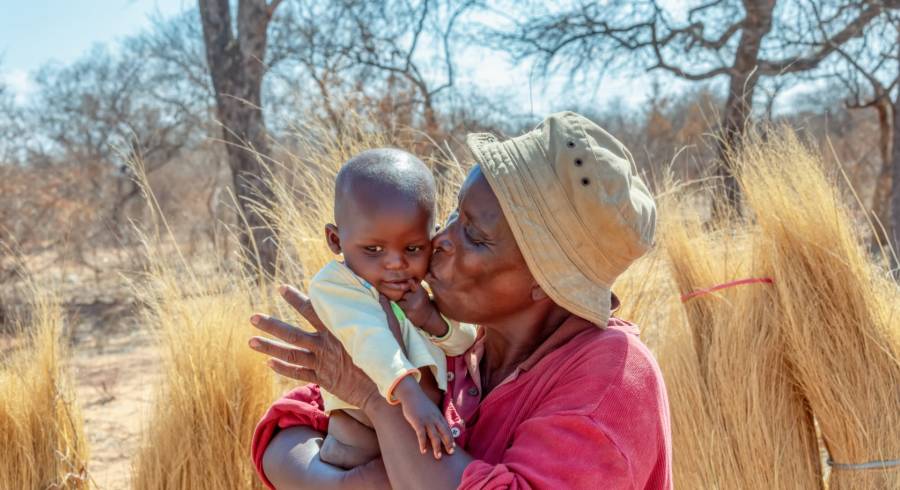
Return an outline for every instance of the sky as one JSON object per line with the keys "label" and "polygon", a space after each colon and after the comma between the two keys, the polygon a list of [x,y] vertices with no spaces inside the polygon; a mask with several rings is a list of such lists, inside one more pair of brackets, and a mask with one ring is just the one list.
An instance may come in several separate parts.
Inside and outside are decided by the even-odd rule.
{"label": "sky", "polygon": [[112,43],[151,26],[151,16],[157,13],[167,16],[176,14],[185,8],[193,7],[196,2],[188,0],[0,0],[0,76],[15,93],[20,101],[27,97],[31,86],[30,76],[42,65],[48,62],[70,63],[86,53],[97,43]]}

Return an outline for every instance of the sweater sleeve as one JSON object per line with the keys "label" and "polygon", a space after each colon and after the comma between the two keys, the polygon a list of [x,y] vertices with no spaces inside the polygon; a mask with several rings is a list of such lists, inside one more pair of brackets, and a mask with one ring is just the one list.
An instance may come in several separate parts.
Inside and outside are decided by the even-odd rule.
{"label": "sweater sleeve", "polygon": [[506,451],[500,464],[490,464],[480,460],[473,461],[465,469],[459,489],[522,489],[541,488],[628,489],[633,488],[632,469],[627,458],[597,422],[587,415],[551,415],[527,420],[517,429],[511,446]]}
{"label": "sweater sleeve", "polygon": [[384,310],[372,294],[364,286],[345,274],[336,266],[326,266],[311,281],[309,289],[310,298],[317,314],[325,325],[343,345],[356,365],[366,373],[378,387],[379,392],[388,400],[392,400],[391,393],[397,379],[411,373],[418,379],[420,375],[415,366],[407,359],[389,328]]}

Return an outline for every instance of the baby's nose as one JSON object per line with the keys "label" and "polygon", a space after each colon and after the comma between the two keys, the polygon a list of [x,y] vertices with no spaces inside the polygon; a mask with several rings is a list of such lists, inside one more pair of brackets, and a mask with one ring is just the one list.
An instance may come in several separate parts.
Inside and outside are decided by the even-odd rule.
{"label": "baby's nose", "polygon": [[404,257],[400,254],[388,254],[385,259],[384,264],[385,268],[394,270],[401,269],[405,269],[407,266],[407,262]]}

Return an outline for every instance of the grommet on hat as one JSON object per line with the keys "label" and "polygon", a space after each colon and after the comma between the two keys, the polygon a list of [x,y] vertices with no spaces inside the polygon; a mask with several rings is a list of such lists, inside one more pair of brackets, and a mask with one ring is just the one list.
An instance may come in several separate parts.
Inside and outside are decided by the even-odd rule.
{"label": "grommet on hat", "polygon": [[518,245],[534,278],[553,301],[575,314],[605,328],[610,314],[612,284],[630,264],[652,247],[655,234],[656,208],[652,195],[638,174],[632,156],[622,143],[590,120],[576,113],[564,112],[551,115],[533,130],[521,136],[503,141],[487,133],[469,134],[467,143],[498,199]]}

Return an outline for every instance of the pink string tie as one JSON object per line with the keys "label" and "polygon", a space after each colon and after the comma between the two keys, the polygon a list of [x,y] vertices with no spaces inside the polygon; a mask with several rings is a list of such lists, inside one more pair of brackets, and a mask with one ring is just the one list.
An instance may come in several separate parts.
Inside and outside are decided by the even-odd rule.
{"label": "pink string tie", "polygon": [[735,286],[756,283],[763,283],[770,284],[774,283],[773,279],[766,277],[761,278],[748,278],[736,280],[721,284],[708,288],[696,290],[681,296],[681,302],[683,303],[693,298]]}

